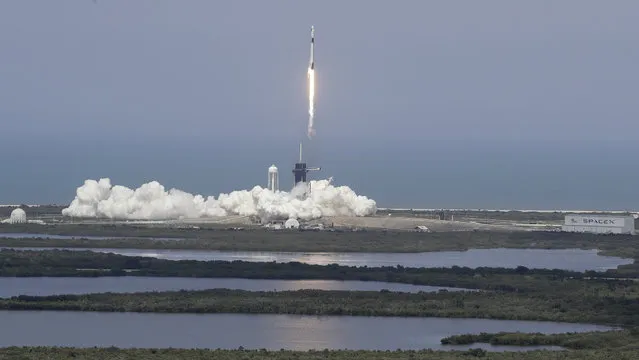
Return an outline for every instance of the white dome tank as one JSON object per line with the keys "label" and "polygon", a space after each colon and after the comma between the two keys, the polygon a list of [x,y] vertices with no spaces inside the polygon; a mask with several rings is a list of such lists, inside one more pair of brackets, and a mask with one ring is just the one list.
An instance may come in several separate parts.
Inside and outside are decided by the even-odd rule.
{"label": "white dome tank", "polygon": [[299,228],[300,225],[297,219],[291,218],[290,218],[284,223],[285,228],[290,229],[295,229]]}
{"label": "white dome tank", "polygon": [[9,222],[11,224],[22,224],[27,222],[27,219],[26,214],[24,210],[20,208],[16,208],[11,212]]}

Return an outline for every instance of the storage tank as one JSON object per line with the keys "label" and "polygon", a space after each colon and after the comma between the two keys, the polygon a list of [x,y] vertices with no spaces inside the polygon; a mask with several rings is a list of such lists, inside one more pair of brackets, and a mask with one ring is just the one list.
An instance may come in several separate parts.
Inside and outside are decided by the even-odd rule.
{"label": "storage tank", "polygon": [[26,214],[24,210],[20,208],[16,208],[11,212],[10,217],[8,222],[11,224],[20,224],[27,223],[27,219]]}
{"label": "storage tank", "polygon": [[298,220],[293,218],[289,218],[284,224],[285,228],[290,229],[295,229],[299,228],[300,225]]}

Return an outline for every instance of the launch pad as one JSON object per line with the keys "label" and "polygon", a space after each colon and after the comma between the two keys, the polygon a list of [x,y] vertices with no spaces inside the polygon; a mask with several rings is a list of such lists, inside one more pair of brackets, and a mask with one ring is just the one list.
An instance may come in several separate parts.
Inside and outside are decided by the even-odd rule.
{"label": "launch pad", "polygon": [[[314,53],[315,39],[314,26],[311,26],[310,59],[307,74],[308,78],[309,112],[307,135],[310,141],[315,133],[314,125],[315,105],[315,68]],[[316,167],[307,167],[307,164],[303,161],[302,154],[302,143],[300,143],[299,152],[299,161],[294,166],[292,171],[294,176],[293,190],[302,187],[304,193],[300,194],[302,199],[307,197],[311,191],[310,183],[307,182],[307,173],[310,171],[318,171],[322,168]]]}
{"label": "launch pad", "polygon": [[294,166],[292,172],[294,176],[294,180],[293,187],[297,187],[301,183],[306,184],[306,190],[304,193],[304,197],[308,195],[311,191],[310,186],[307,181],[307,173],[310,171],[320,171],[322,167],[308,167],[306,163],[303,159],[302,143],[300,143],[299,148],[299,160]]}

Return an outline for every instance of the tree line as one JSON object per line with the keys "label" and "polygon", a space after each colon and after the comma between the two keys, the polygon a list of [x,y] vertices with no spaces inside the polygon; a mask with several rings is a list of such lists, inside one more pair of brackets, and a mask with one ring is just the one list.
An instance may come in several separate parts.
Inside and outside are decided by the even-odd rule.
{"label": "tree line", "polygon": [[0,300],[0,310],[58,310],[81,311],[185,313],[257,313],[308,315],[390,316],[421,317],[482,318],[490,319],[555,321],[630,326],[639,326],[639,292],[635,291],[633,297],[616,295],[612,293],[601,295],[563,292],[538,294],[530,293],[526,294],[503,292],[469,292],[405,293],[385,291],[327,291],[323,290],[271,291],[252,291],[221,289],[189,291],[146,292],[121,294],[107,293],[76,295],[31,296],[22,295]]}
{"label": "tree line", "polygon": [[387,282],[511,292],[534,292],[555,291],[560,288],[569,291],[582,291],[585,286],[593,291],[605,291],[610,286],[621,288],[634,285],[632,280],[611,280],[610,278],[629,275],[608,271],[602,272],[590,271],[584,273],[555,269],[529,269],[525,267],[509,268],[498,268],[484,267],[474,268],[453,266],[449,268],[415,268],[400,266],[387,266],[379,267],[331,265],[314,265],[295,262],[281,263],[269,262],[173,260],[160,259],[151,257],[136,257],[88,251],[54,250],[44,251],[2,249],[0,253],[0,277],[31,277],[48,276],[71,277],[126,276],[232,278],[263,279],[316,280],[350,280]]}

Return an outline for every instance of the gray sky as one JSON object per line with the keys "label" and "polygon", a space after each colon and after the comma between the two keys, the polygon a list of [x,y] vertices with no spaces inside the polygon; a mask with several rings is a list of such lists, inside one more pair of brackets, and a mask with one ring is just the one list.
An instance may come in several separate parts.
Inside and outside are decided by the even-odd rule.
{"label": "gray sky", "polygon": [[[120,175],[133,186],[155,175],[148,164],[147,175],[129,175],[137,153],[171,152],[183,155],[187,163],[197,151],[218,154],[228,162],[217,166],[217,171],[254,155],[272,161],[264,154],[270,146],[273,158],[288,168],[286,153],[305,135],[307,116],[306,69],[309,57],[309,25],[316,27],[317,96],[315,157],[338,150],[351,153],[354,158],[395,148],[414,155],[449,147],[510,146],[546,147],[551,143],[632,145],[639,131],[637,96],[639,92],[639,49],[637,45],[639,2],[631,0],[517,1],[354,1],[194,1],[61,0],[57,1],[7,0],[0,3],[0,148],[6,153],[14,143],[37,140],[42,142],[35,152],[59,159],[59,169],[69,175],[63,191],[70,192],[85,178]],[[93,159],[77,160],[90,147],[99,152]],[[30,173],[16,166],[14,183]],[[199,184],[188,190],[217,194]],[[124,170],[112,164],[134,157]],[[94,170],[101,161],[112,173]],[[189,180],[171,177],[176,186]],[[35,159],[33,155],[24,155],[25,162]]]}

